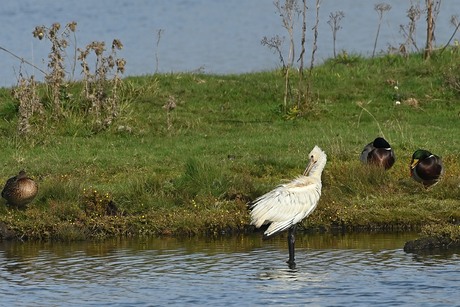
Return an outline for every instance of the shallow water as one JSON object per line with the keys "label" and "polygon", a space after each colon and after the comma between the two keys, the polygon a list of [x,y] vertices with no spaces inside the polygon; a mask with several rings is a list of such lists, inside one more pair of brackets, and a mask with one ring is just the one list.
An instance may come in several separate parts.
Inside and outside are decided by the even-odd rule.
{"label": "shallow water", "polygon": [[[47,70],[47,58],[50,48],[49,42],[33,38],[32,31],[37,26],[44,25],[49,27],[52,23],[59,22],[64,25],[72,21],[77,21],[77,47],[82,48],[93,41],[104,41],[109,48],[114,37],[120,39],[125,48],[117,54],[127,60],[126,75],[152,74],[156,71],[165,72],[179,72],[199,70],[209,73],[228,74],[266,70],[280,67],[278,56],[260,43],[264,36],[270,38],[276,35],[286,38],[282,51],[287,60],[287,31],[282,27],[281,19],[276,11],[272,1],[249,0],[245,1],[199,0],[140,0],[136,1],[122,0],[81,0],[77,1],[59,0],[3,0],[0,12],[0,46],[33,63],[42,69]],[[406,40],[400,31],[400,26],[408,24],[407,11],[410,1],[390,0],[385,1],[375,0],[321,0],[317,53],[315,64],[333,56],[332,32],[328,23],[330,13],[341,11],[346,15],[339,24],[342,28],[337,33],[336,52],[343,50],[368,56],[372,54],[379,20],[378,15],[374,8],[375,4],[385,2],[393,7],[384,14],[375,52],[386,51],[389,46],[397,47]],[[451,15],[460,15],[460,3],[456,1],[443,1],[436,23],[436,46],[447,43],[455,28],[450,22]],[[16,84],[21,61],[1,50],[0,86],[10,86]],[[425,17],[421,16],[417,24],[416,39],[419,48],[423,48],[425,36]],[[308,29],[312,29],[315,18],[313,5],[308,2],[311,8],[308,12]],[[310,61],[313,32],[307,33],[307,56],[305,60]],[[35,75],[36,79],[43,79],[39,72],[25,65],[22,72]],[[297,22],[296,41],[300,41],[300,21]],[[157,46],[158,30],[164,30]],[[67,62],[68,73],[72,75],[70,69],[72,63]],[[81,72],[77,70],[73,76],[78,79]],[[73,59],[73,54],[68,54],[69,59]],[[297,46],[297,56],[301,49]],[[458,32],[455,38],[460,37]]]}
{"label": "shallow water", "polygon": [[113,240],[104,242],[56,243],[0,243],[0,295],[3,304],[21,306],[86,306],[90,305],[137,306],[187,305],[210,306],[293,305],[331,306],[408,305],[421,306],[444,305],[457,305],[460,298],[460,265],[458,253],[422,255],[407,254],[402,249],[405,242],[416,237],[414,234],[358,234],[342,235],[314,234],[316,235],[297,235],[296,250],[297,269],[292,270],[287,267],[287,248],[284,236],[263,242],[259,235],[212,239],[180,239],[168,238],[129,240]]}

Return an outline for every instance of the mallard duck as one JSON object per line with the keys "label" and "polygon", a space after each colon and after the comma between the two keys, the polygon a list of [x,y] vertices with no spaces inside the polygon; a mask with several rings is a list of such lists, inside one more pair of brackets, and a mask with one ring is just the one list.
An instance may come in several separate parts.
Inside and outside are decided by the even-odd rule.
{"label": "mallard duck", "polygon": [[395,161],[395,155],[393,150],[390,145],[385,139],[381,137],[377,137],[374,141],[366,145],[363,150],[360,156],[360,160],[364,163],[371,164],[383,167],[386,170],[392,167]]}
{"label": "mallard duck", "polygon": [[436,184],[440,179],[444,171],[442,160],[439,156],[435,155],[428,151],[423,149],[418,149],[413,153],[411,162],[410,167],[410,174],[413,179],[423,184],[425,188],[429,187]]}
{"label": "mallard duck", "polygon": [[12,206],[19,207],[24,207],[34,199],[38,191],[38,187],[35,181],[27,176],[25,171],[21,170],[18,175],[15,176],[8,179],[1,193],[1,196],[6,199],[7,203]]}

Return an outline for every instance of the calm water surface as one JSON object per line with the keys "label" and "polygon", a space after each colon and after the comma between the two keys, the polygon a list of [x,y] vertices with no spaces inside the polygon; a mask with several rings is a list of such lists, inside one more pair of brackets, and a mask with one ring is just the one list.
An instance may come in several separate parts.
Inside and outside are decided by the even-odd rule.
{"label": "calm water surface", "polygon": [[[209,73],[227,74],[232,73],[242,73],[272,69],[279,67],[278,57],[259,43],[263,37],[287,36],[272,0],[248,0],[244,1],[224,0],[97,0],[59,0],[2,0],[0,12],[0,46],[46,70],[47,58],[50,48],[48,43],[34,38],[31,34],[36,25],[50,25],[56,21],[64,25],[72,21],[77,21],[77,46],[82,48],[93,41],[105,41],[109,47],[115,37],[124,43],[124,49],[118,55],[127,59],[126,75],[152,74],[156,71],[165,72],[178,72],[199,70]],[[332,34],[328,21],[331,13],[343,10],[345,15],[340,24],[342,28],[337,34],[337,51],[344,50],[368,56],[372,54],[379,18],[374,8],[375,4],[384,2],[391,5],[392,9],[384,14],[376,51],[386,51],[389,45],[398,47],[404,40],[399,27],[408,23],[406,12],[410,5],[410,1],[392,0],[321,0],[317,60],[319,62],[333,55]],[[447,43],[455,28],[450,23],[450,16],[460,14],[460,1],[442,1],[441,10],[436,22],[436,41],[438,45]],[[20,64],[18,60],[1,50],[0,86],[10,86],[16,83]],[[421,16],[417,24],[416,41],[421,48],[425,38],[425,17]],[[315,11],[311,3],[308,19],[308,28],[312,29]],[[24,66],[23,71],[40,79],[40,73]],[[307,35],[307,46],[311,46],[313,36],[310,31]],[[163,33],[157,47],[157,32],[161,29]],[[310,59],[311,50],[307,50],[306,60]],[[288,45],[282,50],[287,58]],[[298,23],[296,35],[298,41],[300,36]],[[422,6],[426,1],[420,1]],[[460,38],[460,32],[455,38]],[[79,77],[78,70],[75,77]]]}
{"label": "calm water surface", "polygon": [[327,235],[298,235],[297,246],[297,268],[293,270],[287,268],[287,250],[285,238],[281,237],[263,242],[259,235],[216,239],[175,239],[171,238],[109,241],[97,243],[0,243],[0,290],[1,304],[7,306],[86,306],[90,305],[131,306],[195,305],[200,306],[250,306],[254,305],[321,306],[368,306],[372,305],[389,306],[401,305],[422,306],[458,306],[460,299],[460,262],[459,253],[421,255],[407,254],[401,249],[405,242],[414,238],[415,234],[369,234]]}

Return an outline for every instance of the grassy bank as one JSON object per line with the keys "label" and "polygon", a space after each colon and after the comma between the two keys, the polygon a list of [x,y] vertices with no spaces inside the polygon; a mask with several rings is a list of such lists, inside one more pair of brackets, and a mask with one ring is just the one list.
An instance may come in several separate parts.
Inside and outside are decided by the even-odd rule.
{"label": "grassy bank", "polygon": [[[300,117],[287,119],[282,112],[284,81],[281,73],[276,71],[236,75],[167,74],[125,78],[123,96],[126,102],[120,115],[109,129],[96,132],[84,121],[84,114],[67,113],[64,121],[36,123],[35,132],[23,138],[17,135],[17,102],[12,98],[10,89],[0,89],[0,136],[2,143],[3,162],[0,166],[0,178],[3,182],[23,168],[39,183],[39,194],[26,211],[20,211],[0,205],[0,232],[4,238],[72,240],[119,235],[173,235],[214,234],[251,231],[246,203],[266,192],[282,181],[299,175],[306,164],[308,153],[316,143],[328,153],[328,161],[323,176],[323,194],[317,209],[303,224],[304,228],[328,230],[335,228],[350,230],[392,229],[411,230],[425,225],[455,223],[460,219],[460,172],[459,153],[460,117],[458,63],[460,57],[455,50],[448,50],[426,62],[418,54],[407,58],[392,56],[370,59],[352,56],[327,61],[312,72],[312,103],[307,113]],[[439,184],[427,191],[409,177],[409,164],[412,153],[419,148],[426,148],[442,157],[445,165],[445,176]],[[394,149],[398,158],[392,169],[384,172],[361,165],[358,158],[363,146],[383,133]],[[175,108],[164,108],[168,101],[176,104]],[[73,83],[76,92],[80,85]]]}

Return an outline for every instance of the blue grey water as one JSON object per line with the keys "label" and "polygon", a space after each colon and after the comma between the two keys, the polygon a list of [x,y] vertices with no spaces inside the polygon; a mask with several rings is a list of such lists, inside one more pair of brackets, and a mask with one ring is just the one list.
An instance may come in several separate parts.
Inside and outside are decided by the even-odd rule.
{"label": "blue grey water", "polygon": [[406,253],[401,249],[406,241],[415,238],[417,234],[354,234],[340,235],[322,234],[298,235],[296,255],[297,268],[293,270],[287,267],[287,240],[283,236],[263,242],[260,235],[240,236],[212,239],[189,238],[185,239],[163,238],[112,240],[100,242],[52,243],[0,243],[0,306],[7,306],[254,306],[258,305],[309,306],[458,306],[460,301],[460,257],[458,252],[419,255]]}
{"label": "blue grey water", "polygon": [[[260,43],[262,37],[288,36],[271,0],[228,1],[224,0],[136,0],[81,0],[77,1],[59,0],[3,0],[0,12],[0,46],[46,70],[47,54],[50,49],[49,43],[32,37],[32,30],[39,25],[49,26],[56,21],[64,25],[72,21],[77,21],[77,46],[82,48],[93,41],[104,41],[109,46],[114,38],[121,39],[125,49],[117,55],[127,59],[126,75],[143,75],[158,72],[175,72],[198,71],[221,74],[243,73],[273,69],[280,66],[278,56]],[[343,11],[345,15],[340,24],[342,28],[337,34],[337,51],[343,50],[368,56],[372,54],[379,18],[374,8],[375,4],[384,2],[392,6],[391,10],[384,13],[376,51],[386,51],[389,46],[398,47],[404,40],[399,26],[408,24],[407,11],[410,1],[386,0],[321,0],[318,45],[315,64],[333,56],[332,35],[328,22],[330,13]],[[460,3],[456,1],[443,1],[436,25],[436,44],[441,45],[447,43],[454,30],[449,17],[460,14]],[[11,86],[16,83],[21,61],[1,50],[0,86]],[[422,48],[425,34],[425,19],[423,14],[417,24],[417,45]],[[40,79],[41,73],[24,64],[22,72]],[[315,9],[311,0],[308,19],[308,28],[312,29]],[[298,23],[295,28],[296,41],[300,42],[300,27]],[[311,46],[312,33],[308,30],[306,46]],[[156,44],[158,30],[163,30],[159,44]],[[282,52],[287,60],[287,50],[286,43]],[[310,58],[311,48],[308,49],[306,59]],[[78,70],[75,77],[80,76]]]}

